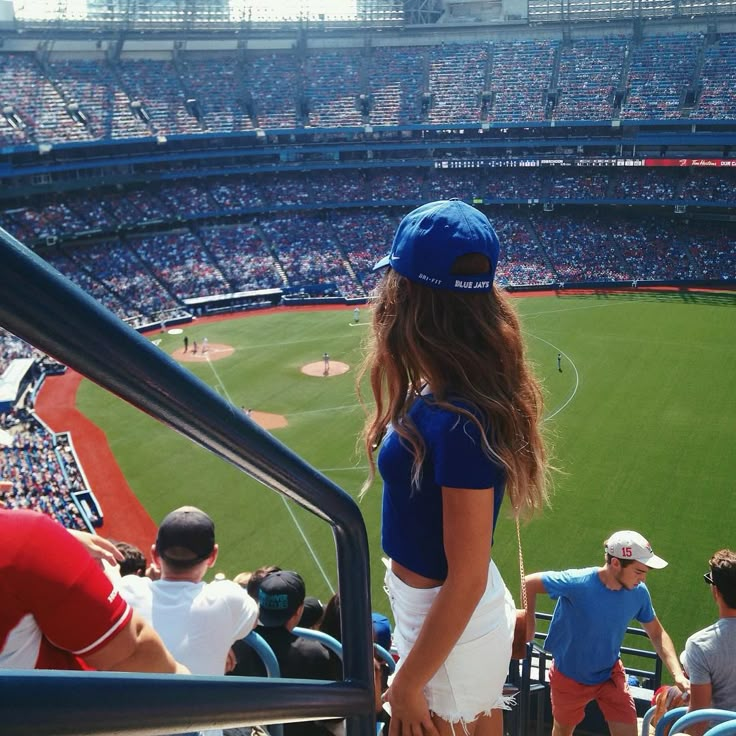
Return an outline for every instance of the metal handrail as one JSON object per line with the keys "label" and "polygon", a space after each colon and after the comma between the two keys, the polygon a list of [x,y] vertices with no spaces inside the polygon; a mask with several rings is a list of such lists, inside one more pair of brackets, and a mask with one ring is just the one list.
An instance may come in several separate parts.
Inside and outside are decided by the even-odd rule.
{"label": "metal handrail", "polygon": [[59,360],[330,524],[335,539],[343,637],[346,643],[343,660],[344,682],[316,685],[314,681],[126,675],[106,673],[1,673],[0,721],[4,733],[45,735],[124,733],[172,733],[180,725],[186,730],[347,716],[348,736],[370,736],[374,733],[372,639],[367,532],[355,500],[231,404],[0,228],[0,325]]}
{"label": "metal handrail", "polygon": [[719,722],[732,722],[736,726],[736,712],[722,709],[709,708],[695,710],[685,714],[675,721],[670,730],[671,735],[678,734],[697,723],[718,721]]}

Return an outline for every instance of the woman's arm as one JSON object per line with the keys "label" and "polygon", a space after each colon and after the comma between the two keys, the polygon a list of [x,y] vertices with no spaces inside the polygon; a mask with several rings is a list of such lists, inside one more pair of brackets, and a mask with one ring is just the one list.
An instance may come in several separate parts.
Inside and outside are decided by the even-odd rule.
{"label": "woman's arm", "polygon": [[494,492],[492,488],[480,490],[442,487],[444,551],[448,562],[448,575],[429,611],[414,645],[395,676],[385,696],[391,707],[390,736],[412,733],[417,736],[422,731],[433,736],[438,733],[431,720],[423,689],[448,656],[463,632],[486,588],[492,536]]}

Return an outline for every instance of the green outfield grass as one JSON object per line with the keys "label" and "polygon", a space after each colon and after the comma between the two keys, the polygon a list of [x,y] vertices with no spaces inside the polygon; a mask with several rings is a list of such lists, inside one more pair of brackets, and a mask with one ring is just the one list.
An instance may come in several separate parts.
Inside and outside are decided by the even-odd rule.
{"label": "green outfield grass", "polygon": [[[617,528],[635,528],[649,537],[656,551],[671,562],[666,570],[653,572],[649,579],[656,610],[680,649],[687,635],[714,619],[715,609],[702,577],[710,553],[721,546],[736,547],[736,454],[733,449],[736,425],[736,301],[734,297],[639,293],[633,294],[522,298],[514,300],[523,319],[529,353],[547,392],[547,427],[558,469],[551,509],[522,528],[527,571],[598,564],[602,559],[602,539]],[[189,338],[235,345],[234,356],[211,364],[189,364],[190,369],[236,405],[285,415],[289,426],[273,433],[355,497],[366,475],[365,459],[354,448],[363,417],[353,391],[366,325],[351,326],[352,309],[341,311],[285,311],[185,327]],[[329,526],[86,380],[80,389],[77,406],[104,429],[128,482],[156,522],[178,505],[193,503],[207,510],[216,521],[221,554],[217,569],[229,575],[271,563],[301,571],[310,593],[326,598],[336,583],[334,544]],[[371,546],[373,607],[387,612],[382,586],[379,528],[380,489],[377,483],[361,503]],[[497,529],[494,555],[512,591],[519,591],[514,529],[506,518]],[[300,365],[320,360],[324,351],[352,368],[347,374],[328,378],[303,376]],[[168,353],[181,346],[181,336],[153,335]],[[563,373],[557,371],[557,352],[563,352]]]}

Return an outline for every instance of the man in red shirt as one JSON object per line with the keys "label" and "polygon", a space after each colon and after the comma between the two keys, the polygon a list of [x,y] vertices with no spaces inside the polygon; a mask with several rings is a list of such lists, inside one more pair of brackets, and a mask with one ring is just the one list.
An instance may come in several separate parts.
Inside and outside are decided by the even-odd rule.
{"label": "man in red shirt", "polygon": [[173,659],[154,630],[122,599],[97,562],[78,540],[57,523],[42,514],[30,511],[0,509],[0,601],[0,669],[89,669],[144,672],[183,673],[188,671]]}

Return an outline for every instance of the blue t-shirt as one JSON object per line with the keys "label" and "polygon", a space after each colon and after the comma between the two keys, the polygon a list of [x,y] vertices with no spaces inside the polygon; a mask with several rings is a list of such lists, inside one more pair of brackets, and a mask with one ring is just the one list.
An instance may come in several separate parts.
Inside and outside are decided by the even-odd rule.
{"label": "blue t-shirt", "polygon": [[[447,561],[444,550],[443,531],[442,487],[473,489],[494,488],[494,530],[504,493],[505,475],[503,468],[484,453],[479,429],[475,424],[459,414],[432,404],[427,395],[416,398],[408,413],[424,440],[426,451],[419,488],[412,488],[411,480],[413,457],[408,446],[391,427],[386,434],[378,458],[378,467],[384,482],[382,514],[382,547],[387,555],[405,567],[425,577],[443,580],[447,577]],[[460,402],[452,402],[459,406],[470,407]]]}
{"label": "blue t-shirt", "polygon": [[620,649],[628,626],[633,618],[642,623],[650,623],[656,617],[648,590],[642,582],[632,589],[609,590],[600,579],[597,567],[542,573],[542,580],[548,594],[557,601],[544,648],[553,655],[556,668],[563,674],[581,684],[593,685],[606,681],[620,655]]}

